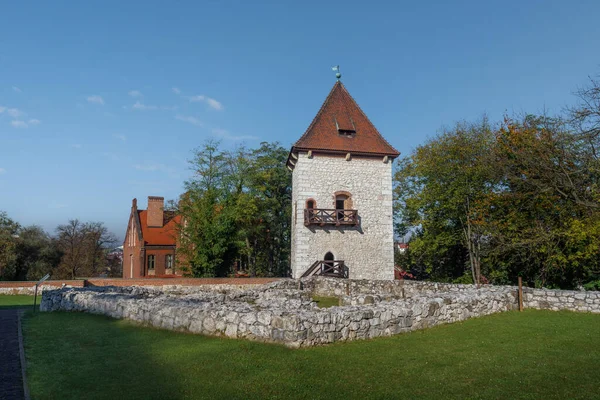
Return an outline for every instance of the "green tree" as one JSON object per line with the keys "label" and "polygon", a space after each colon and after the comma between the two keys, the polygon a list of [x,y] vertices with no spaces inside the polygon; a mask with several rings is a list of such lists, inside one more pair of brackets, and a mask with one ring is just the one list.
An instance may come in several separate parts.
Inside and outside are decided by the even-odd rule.
{"label": "green tree", "polygon": [[[400,160],[394,177],[395,185],[395,208],[397,219],[397,232],[402,236],[410,229],[414,230],[414,237],[411,242],[411,251],[413,258],[424,265],[423,272],[437,278],[461,277],[465,272],[465,266],[462,262],[466,255],[473,282],[479,283],[481,279],[482,247],[486,238],[480,224],[481,215],[478,205],[494,187],[493,174],[490,161],[491,147],[494,141],[493,131],[486,117],[475,123],[460,123],[419,147],[410,155]],[[452,259],[447,257],[454,253]]]}
{"label": "green tree", "polygon": [[201,148],[195,151],[191,164],[194,175],[185,185],[186,191],[179,202],[178,211],[182,216],[182,225],[180,230],[181,244],[178,255],[180,264],[189,264],[191,276],[222,276],[232,273],[235,262],[253,276],[274,276],[288,274],[289,262],[291,178],[285,169],[287,151],[276,143],[262,143],[259,148],[252,150],[241,147],[229,152],[221,151],[218,142],[209,141]]}
{"label": "green tree", "polygon": [[16,248],[19,228],[19,224],[9,218],[5,212],[0,212],[0,279],[5,280],[13,280],[16,272],[16,263],[17,257]]}

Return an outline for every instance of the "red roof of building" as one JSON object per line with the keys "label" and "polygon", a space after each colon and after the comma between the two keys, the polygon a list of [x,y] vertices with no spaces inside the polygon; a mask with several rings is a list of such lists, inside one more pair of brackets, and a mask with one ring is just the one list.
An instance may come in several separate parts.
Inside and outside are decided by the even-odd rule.
{"label": "red roof of building", "polygon": [[386,156],[397,157],[400,153],[386,141],[364,113],[341,82],[337,81],[314,119],[302,137],[292,146],[292,152],[312,150],[332,153]]}
{"label": "red roof of building", "polygon": [[138,210],[139,219],[141,227],[143,239],[146,245],[176,245],[176,240],[177,226],[180,222],[181,218],[179,215],[172,215],[174,213],[164,212],[164,223],[163,227],[148,227],[147,222],[147,210]]}

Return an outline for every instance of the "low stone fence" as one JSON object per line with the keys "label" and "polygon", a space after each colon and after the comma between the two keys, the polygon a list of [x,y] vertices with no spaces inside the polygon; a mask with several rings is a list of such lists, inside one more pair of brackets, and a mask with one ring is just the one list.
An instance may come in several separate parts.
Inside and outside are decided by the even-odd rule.
{"label": "low stone fence", "polygon": [[[189,286],[167,285],[160,287],[103,287],[67,288],[43,292],[41,311],[80,311],[106,315],[116,318],[124,318],[160,328],[196,333],[279,343],[294,347],[310,346],[335,342],[386,336],[518,308],[518,289],[511,286],[489,286],[459,285],[409,281],[356,281],[331,278],[314,277],[301,280],[284,279],[264,285],[247,286],[233,285],[203,285]],[[577,292],[524,288],[524,304],[526,308],[600,312],[600,292]],[[340,297],[344,305],[320,309],[312,299],[314,295]]]}
{"label": "low stone fence", "polygon": [[489,314],[515,308],[516,300],[512,291],[473,291],[461,293],[443,293],[435,297],[416,297],[384,301],[367,305],[352,305],[319,309],[311,299],[314,292],[309,289],[316,279],[305,281],[304,289],[298,290],[298,281],[286,280],[246,290],[202,287],[171,287],[166,290],[144,287],[67,288],[55,291],[44,292],[41,311],[80,311],[108,315],[115,318],[125,318],[157,327],[197,333],[280,343],[293,347],[308,346],[350,340],[388,336],[404,332]]}
{"label": "low stone fence", "polygon": [[[323,278],[315,279],[311,278],[303,284],[317,295],[341,297],[343,304],[369,304],[398,299],[406,299],[419,296],[434,297],[441,293],[460,293],[476,291],[497,292],[514,292],[515,301],[518,301],[517,292],[518,286],[484,285],[480,286],[465,284],[455,284],[405,280],[382,281],[344,280],[332,278]],[[600,313],[600,292],[594,291],[577,291],[542,289],[538,289],[523,287],[523,300],[524,308],[544,309],[557,311],[561,310]]]}

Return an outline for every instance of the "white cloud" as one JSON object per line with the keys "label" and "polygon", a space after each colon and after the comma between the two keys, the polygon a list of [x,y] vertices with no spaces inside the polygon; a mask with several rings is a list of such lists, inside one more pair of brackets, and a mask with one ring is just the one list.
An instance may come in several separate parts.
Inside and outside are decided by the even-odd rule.
{"label": "white cloud", "polygon": [[210,107],[218,111],[222,111],[224,108],[222,104],[218,101],[212,98],[202,95],[198,95],[194,96],[189,96],[188,99],[191,102],[204,102]]}
{"label": "white cloud", "polygon": [[16,128],[27,128],[28,126],[26,122],[21,120],[13,120],[12,122],[11,120],[11,125]]}
{"label": "white cloud", "polygon": [[180,121],[188,122],[189,123],[196,126],[203,126],[203,123],[199,120],[196,118],[191,116],[177,115],[175,118]]}
{"label": "white cloud", "polygon": [[167,169],[165,165],[163,164],[136,164],[134,167],[135,169],[143,171],[158,171]]}
{"label": "white cloud", "polygon": [[26,115],[27,114],[21,111],[16,108],[9,108],[7,109],[6,110],[7,114],[14,118],[18,118],[18,117]]}
{"label": "white cloud", "polygon": [[96,104],[103,105],[105,104],[103,99],[101,96],[97,95],[92,95],[87,97],[87,101],[90,103]]}
{"label": "white cloud", "polygon": [[172,92],[178,95],[181,94],[181,90],[179,88],[175,87],[173,87],[172,90]]}
{"label": "white cloud", "polygon": [[113,134],[113,137],[122,141],[126,141],[127,139],[128,138],[124,135],[120,134]]}
{"label": "white cloud", "polygon": [[255,136],[247,135],[234,135],[230,134],[227,130],[218,128],[215,128],[211,130],[214,135],[226,140],[236,141],[251,140],[258,140],[259,138]]}
{"label": "white cloud", "polygon": [[2,106],[0,106],[0,114],[2,114],[7,108]]}
{"label": "white cloud", "polygon": [[71,147],[77,149],[81,149],[82,147],[82,145],[80,144],[72,144]]}
{"label": "white cloud", "polygon": [[110,152],[103,152],[102,155],[112,160],[113,161],[118,161],[119,159],[118,155],[114,153]]}
{"label": "white cloud", "polygon": [[35,126],[40,124],[42,122],[37,119],[31,119],[27,121],[21,120],[15,120],[11,121],[11,125],[16,128],[27,128],[31,126]]}
{"label": "white cloud", "polygon": [[15,86],[12,86],[13,91],[18,92],[16,93],[21,93],[22,91],[21,89]]}
{"label": "white cloud", "polygon": [[2,168],[0,168],[0,175],[5,174],[7,172],[6,169]]}
{"label": "white cloud", "polygon": [[157,110],[158,108],[158,106],[152,105],[146,105],[138,101],[132,106],[132,109],[144,111],[149,110]]}
{"label": "white cloud", "polygon": [[129,96],[136,98],[139,97],[143,97],[142,93],[140,91],[136,90],[132,90],[128,92]]}

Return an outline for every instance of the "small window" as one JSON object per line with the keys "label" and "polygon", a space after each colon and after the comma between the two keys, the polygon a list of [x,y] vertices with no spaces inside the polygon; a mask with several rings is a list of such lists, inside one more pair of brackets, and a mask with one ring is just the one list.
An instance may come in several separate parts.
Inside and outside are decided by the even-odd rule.
{"label": "small window", "polygon": [[173,256],[170,254],[169,254],[165,256],[165,268],[168,269],[172,269],[173,267]]}
{"label": "small window", "polygon": [[311,199],[308,199],[306,202],[306,208],[308,209],[312,209],[316,208],[316,204],[315,200]]}
{"label": "small window", "polygon": [[154,271],[155,267],[155,257],[154,255],[150,255],[147,257],[148,269],[150,271]]}

